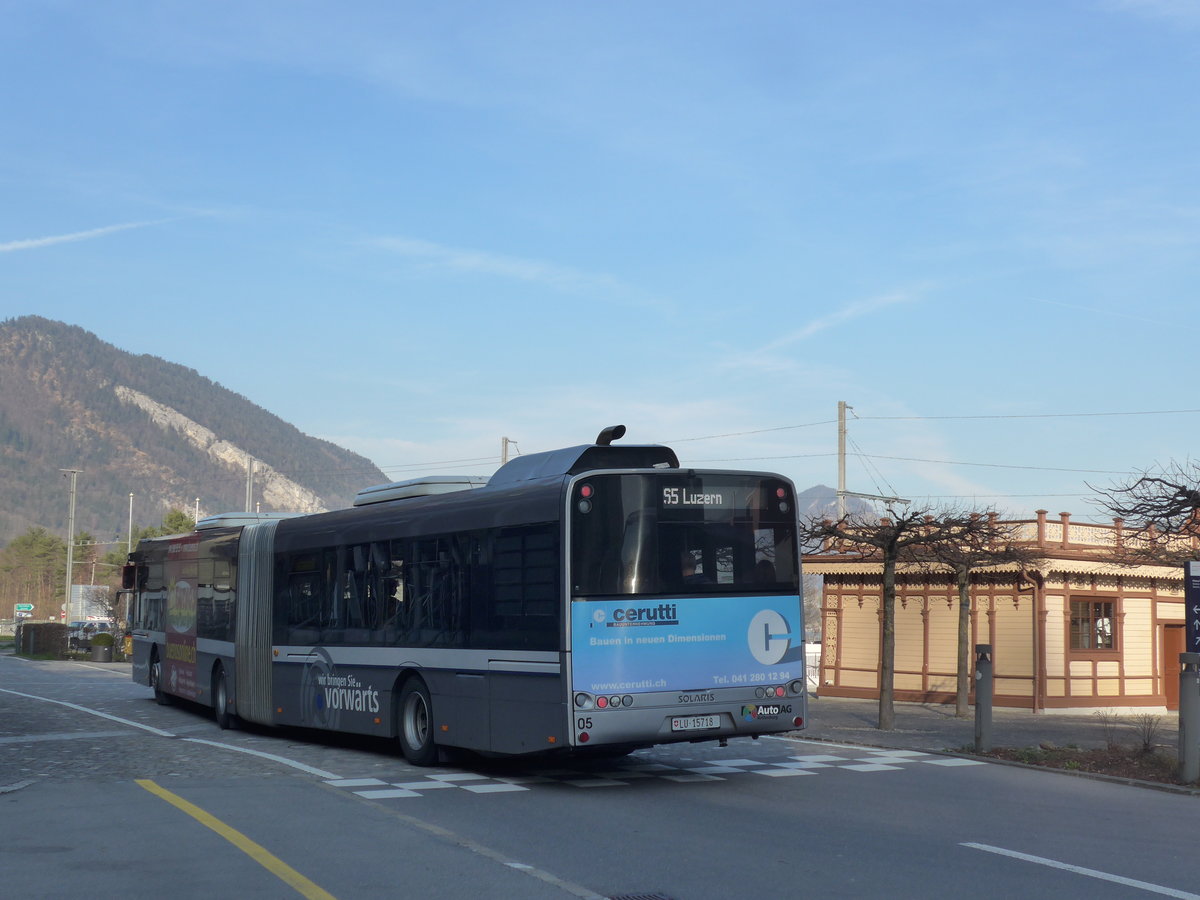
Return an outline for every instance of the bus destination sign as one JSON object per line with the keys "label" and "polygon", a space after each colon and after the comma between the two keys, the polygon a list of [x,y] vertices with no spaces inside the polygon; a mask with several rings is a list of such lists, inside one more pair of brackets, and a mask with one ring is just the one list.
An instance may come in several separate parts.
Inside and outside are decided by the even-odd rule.
{"label": "bus destination sign", "polygon": [[662,488],[662,503],[664,507],[683,508],[726,508],[732,503],[732,492],[727,489],[711,490],[707,491],[702,488],[666,486]]}

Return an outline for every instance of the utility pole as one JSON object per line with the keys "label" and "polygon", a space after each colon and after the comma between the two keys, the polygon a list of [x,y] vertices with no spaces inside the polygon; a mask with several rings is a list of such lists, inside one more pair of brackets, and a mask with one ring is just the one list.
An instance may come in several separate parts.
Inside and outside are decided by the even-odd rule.
{"label": "utility pole", "polygon": [[83,471],[76,469],[59,469],[70,478],[67,548],[65,598],[63,622],[70,622],[72,588],[72,578],[75,534],[76,491],[77,475]]}
{"label": "utility pole", "polygon": [[838,521],[842,520],[846,514],[845,498],[849,497],[885,501],[907,505],[910,501],[903,498],[850,491],[846,490],[846,411],[854,409],[844,401],[839,401],[838,406],[838,485],[836,493],[836,508]]}
{"label": "utility pole", "polygon": [[133,538],[132,528],[134,493],[130,491],[129,496],[128,534],[127,532],[127,558],[132,552],[132,536]]}
{"label": "utility pole", "polygon": [[515,445],[516,442],[507,437],[502,437],[501,440],[502,449],[501,456],[501,464],[503,465],[509,461],[509,450],[510,444]]}
{"label": "utility pole", "polygon": [[845,515],[846,479],[846,410],[851,409],[845,401],[838,401],[838,476],[836,500],[836,512],[838,521],[842,520]]}
{"label": "utility pole", "polygon": [[245,512],[252,512],[255,461],[253,457],[247,455],[247,476],[245,502]]}

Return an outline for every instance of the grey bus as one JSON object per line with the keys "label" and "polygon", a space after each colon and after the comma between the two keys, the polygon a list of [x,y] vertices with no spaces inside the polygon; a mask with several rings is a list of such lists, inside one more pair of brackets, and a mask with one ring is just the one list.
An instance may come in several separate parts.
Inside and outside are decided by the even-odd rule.
{"label": "grey bus", "polygon": [[132,595],[133,677],[165,704],[177,696],[211,707],[222,729],[237,717],[258,724],[326,729],[397,738],[406,760],[421,766],[436,762],[440,746],[507,756],[553,751],[623,752],[666,742],[720,740],[796,730],[805,724],[806,702],[794,485],[775,474],[681,468],[673,450],[661,445],[612,445],[625,429],[616,425],[591,444],[517,457],[487,479],[442,477],[384,485],[361,491],[352,508],[319,514],[288,516],[225,514],[200,521],[193,533],[141,541],[131,557],[125,582]]}

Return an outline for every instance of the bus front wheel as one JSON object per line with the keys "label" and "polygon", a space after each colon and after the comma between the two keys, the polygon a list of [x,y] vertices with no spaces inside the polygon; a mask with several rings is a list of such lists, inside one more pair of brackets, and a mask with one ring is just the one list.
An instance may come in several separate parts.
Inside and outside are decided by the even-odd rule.
{"label": "bus front wheel", "polygon": [[170,705],[171,701],[170,695],[164,692],[162,688],[162,665],[157,653],[154,653],[151,660],[150,667],[150,685],[153,690],[155,702],[160,705]]}
{"label": "bus front wheel", "polygon": [[406,682],[400,696],[398,732],[402,751],[407,761],[416,766],[432,766],[437,761],[437,748],[435,744],[431,701],[428,690],[420,678],[413,677]]}

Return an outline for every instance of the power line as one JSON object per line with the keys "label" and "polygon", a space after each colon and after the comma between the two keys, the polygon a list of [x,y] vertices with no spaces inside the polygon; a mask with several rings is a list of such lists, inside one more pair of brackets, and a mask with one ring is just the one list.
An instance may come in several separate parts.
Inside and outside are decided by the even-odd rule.
{"label": "power line", "polygon": [[822,452],[818,453],[783,455],[776,455],[756,457],[714,458],[688,459],[693,463],[741,462],[819,458],[836,456],[837,452]]}
{"label": "power line", "polygon": [[[926,421],[1048,419],[1198,414],[1200,409],[1178,409],[1075,413],[905,416],[854,416],[857,421]],[[666,444],[678,444],[781,432],[836,424],[836,418],[816,421],[734,432],[675,438],[658,442]],[[472,465],[500,464],[499,456],[481,457],[378,466],[385,473],[419,471],[432,469],[463,468]],[[1131,473],[1114,471],[964,462],[960,461],[881,456],[872,458],[942,464],[1016,469],[1021,470],[1074,472],[1088,474],[1107,474],[1126,475]],[[737,462],[815,458],[832,456],[836,453],[813,453],[751,457],[699,459],[693,462]],[[282,475],[328,475],[364,476],[370,474],[364,470],[340,469],[318,470],[277,470]]]}
{"label": "power line", "polygon": [[855,416],[859,421],[932,420],[1030,419],[1137,416],[1191,414],[1200,413],[1200,409],[1184,409],[1180,410],[1159,410],[1111,412],[1076,413],[980,415],[932,416]]}
{"label": "power line", "polygon": [[981,494],[959,495],[915,495],[913,499],[936,500],[1010,499],[1035,498],[1043,499],[1048,498],[1094,498],[1095,494],[1084,493],[1049,494],[1038,493],[1030,494]]}
{"label": "power line", "polygon": [[1086,474],[1128,475],[1133,474],[1125,471],[1109,470],[1077,469],[1071,468],[985,463],[966,462],[895,456],[860,454],[866,458],[929,463],[947,465],[953,465],[1000,468],[1036,471],[1050,471]]}
{"label": "power line", "polygon": [[[1109,470],[1076,469],[1061,467],[1051,467],[968,462],[856,453],[855,456],[864,459],[884,459],[898,461],[922,462],[938,464],[1017,469],[1021,470],[1063,472],[1084,474],[1130,475],[1135,473],[1125,471]],[[689,461],[696,463],[723,463],[814,458],[836,456],[833,452],[822,453],[751,457],[694,459]]]}
{"label": "power line", "polygon": [[662,441],[658,443],[669,444],[752,435],[834,424],[837,420],[825,420],[821,421],[753,430],[686,438],[678,438]]}

